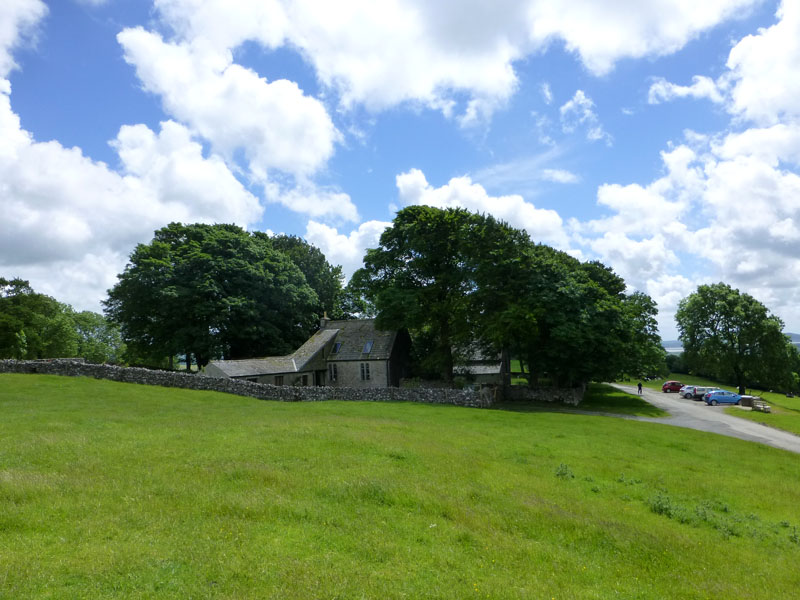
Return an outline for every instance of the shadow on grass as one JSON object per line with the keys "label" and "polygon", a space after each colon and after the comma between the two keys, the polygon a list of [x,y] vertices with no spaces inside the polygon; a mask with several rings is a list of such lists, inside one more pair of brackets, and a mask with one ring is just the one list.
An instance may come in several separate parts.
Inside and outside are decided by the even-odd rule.
{"label": "shadow on grass", "polygon": [[667,412],[657,407],[652,405],[635,395],[624,392],[606,384],[598,383],[590,383],[583,400],[577,407],[562,404],[532,401],[518,402],[506,402],[495,404],[494,409],[518,412],[568,412],[581,413],[585,412],[600,413],[606,413],[656,418],[670,416]]}

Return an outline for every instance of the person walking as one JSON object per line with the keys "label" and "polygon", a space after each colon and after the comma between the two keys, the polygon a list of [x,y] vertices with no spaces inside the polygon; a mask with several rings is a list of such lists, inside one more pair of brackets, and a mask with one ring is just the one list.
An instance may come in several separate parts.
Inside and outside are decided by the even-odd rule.
{"label": "person walking", "polygon": [[642,391],[643,387],[641,382],[638,382],[638,386],[637,384],[638,390],[638,395],[642,395]]}

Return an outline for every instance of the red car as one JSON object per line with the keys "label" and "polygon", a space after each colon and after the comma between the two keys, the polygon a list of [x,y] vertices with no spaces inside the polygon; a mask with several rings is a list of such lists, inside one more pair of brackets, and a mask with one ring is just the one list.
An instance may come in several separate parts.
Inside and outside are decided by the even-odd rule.
{"label": "red car", "polygon": [[666,381],[662,386],[662,392],[676,392],[680,391],[680,390],[683,385],[680,381]]}

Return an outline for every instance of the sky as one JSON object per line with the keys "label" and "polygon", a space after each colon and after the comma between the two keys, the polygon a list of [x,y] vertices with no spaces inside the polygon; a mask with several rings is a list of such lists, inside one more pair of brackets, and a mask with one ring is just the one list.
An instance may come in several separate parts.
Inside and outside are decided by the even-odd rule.
{"label": "sky", "polygon": [[37,0],[1,0],[0,5],[0,276],[28,279],[34,288],[82,310],[98,310],[136,244],[151,241],[154,231],[171,222],[235,223],[247,229],[304,236],[350,275],[400,208],[416,204],[463,208],[491,214],[582,260],[600,260],[658,303],[660,332],[665,339],[677,338],[674,314],[679,301],[702,284],[722,281],[754,296],[785,321],[787,332],[800,329],[800,0],[571,0],[457,0]]}

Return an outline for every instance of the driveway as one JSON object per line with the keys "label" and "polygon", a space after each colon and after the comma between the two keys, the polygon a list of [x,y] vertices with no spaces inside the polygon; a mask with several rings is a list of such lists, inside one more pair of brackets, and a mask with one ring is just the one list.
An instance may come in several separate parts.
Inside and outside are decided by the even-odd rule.
{"label": "driveway", "polygon": [[[662,418],[633,417],[638,420],[672,425],[710,432],[760,443],[800,454],[800,437],[762,424],[728,415],[723,412],[724,407],[721,405],[714,407],[706,405],[705,402],[682,398],[676,393],[665,393],[644,388],[643,397],[646,401],[668,412],[671,416]],[[616,388],[635,395],[637,391],[635,387],[616,384],[611,384]]]}

